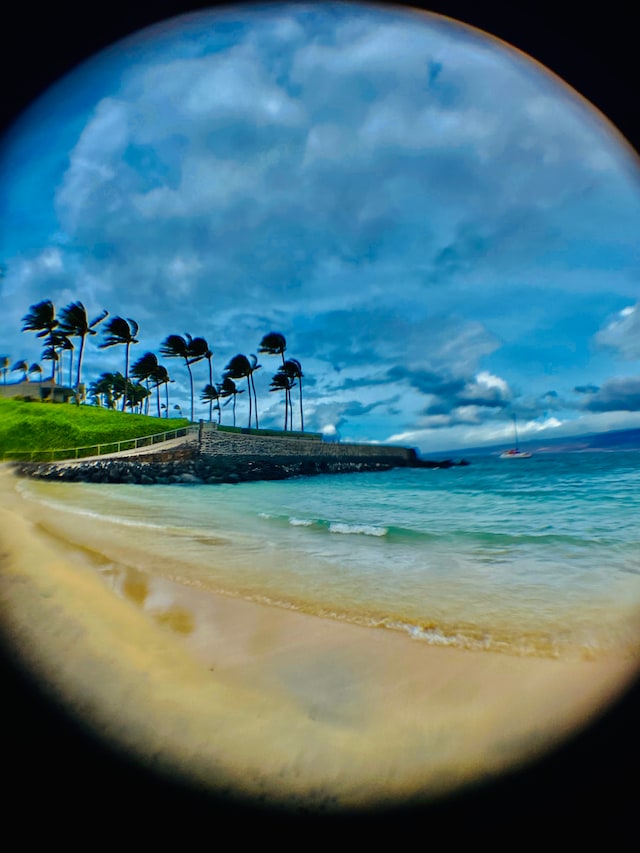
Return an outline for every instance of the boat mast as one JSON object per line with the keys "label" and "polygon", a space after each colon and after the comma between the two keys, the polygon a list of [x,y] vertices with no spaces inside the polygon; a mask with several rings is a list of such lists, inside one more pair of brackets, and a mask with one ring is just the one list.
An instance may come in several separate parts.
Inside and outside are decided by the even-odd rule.
{"label": "boat mast", "polygon": [[515,449],[517,450],[519,449],[519,445],[517,427],[517,421],[515,413],[513,416],[514,425],[515,437]]}

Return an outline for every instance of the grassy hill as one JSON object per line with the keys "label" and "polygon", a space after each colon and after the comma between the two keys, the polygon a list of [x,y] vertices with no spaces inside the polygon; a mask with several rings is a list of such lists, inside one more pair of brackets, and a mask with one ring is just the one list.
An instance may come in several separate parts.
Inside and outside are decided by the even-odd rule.
{"label": "grassy hill", "polygon": [[22,452],[83,447],[141,437],[188,426],[189,420],[182,418],[161,419],[142,415],[137,415],[85,405],[79,407],[69,404],[55,404],[44,402],[25,402],[20,400],[0,398],[0,458],[15,456]]}

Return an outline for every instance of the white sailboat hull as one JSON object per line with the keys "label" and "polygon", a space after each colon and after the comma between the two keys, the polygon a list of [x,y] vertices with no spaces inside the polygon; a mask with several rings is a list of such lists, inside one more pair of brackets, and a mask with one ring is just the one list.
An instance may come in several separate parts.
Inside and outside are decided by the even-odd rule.
{"label": "white sailboat hull", "polygon": [[499,458],[504,459],[532,458],[532,453],[515,449],[512,449],[501,453]]}

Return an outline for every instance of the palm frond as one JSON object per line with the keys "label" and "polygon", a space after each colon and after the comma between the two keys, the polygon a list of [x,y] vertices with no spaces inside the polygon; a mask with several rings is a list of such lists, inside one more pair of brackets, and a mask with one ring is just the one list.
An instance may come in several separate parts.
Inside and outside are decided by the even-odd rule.
{"label": "palm frond", "polygon": [[218,389],[214,386],[208,383],[204,388],[201,397],[201,402],[210,402],[212,401],[217,402],[221,396]]}
{"label": "palm frond", "polygon": [[132,366],[130,372],[135,379],[142,380],[152,377],[158,366],[157,358],[153,352],[145,352]]}
{"label": "palm frond", "polygon": [[94,335],[98,333],[94,330],[95,326],[102,322],[110,313],[105,309],[95,318],[89,323],[88,333]]}
{"label": "palm frond", "polygon": [[290,390],[293,386],[294,380],[285,373],[283,372],[278,372],[272,378],[269,391]]}
{"label": "palm frond", "polygon": [[169,335],[161,345],[160,350],[161,355],[168,357],[179,357],[188,358],[188,354],[189,346],[186,339],[179,335]]}
{"label": "palm frond", "polygon": [[22,331],[34,331],[38,332],[37,337],[42,337],[58,325],[58,321],[55,317],[55,308],[52,300],[44,300],[31,306],[28,313],[22,319],[23,324]]}
{"label": "palm frond", "polygon": [[122,317],[116,316],[109,321],[105,327],[105,339],[98,347],[103,348],[121,344],[137,343],[135,337],[139,328],[138,324],[134,321],[130,319],[126,320]]}
{"label": "palm frond", "polygon": [[207,357],[207,353],[211,354],[206,340],[201,337],[197,337],[191,340],[188,348],[189,352],[190,364],[196,363],[202,359]]}
{"label": "palm frond", "polygon": [[229,378],[233,380],[248,377],[252,370],[251,364],[246,356],[242,354],[238,354],[232,358],[224,369],[224,378]]}
{"label": "palm frond", "polygon": [[274,355],[281,355],[286,349],[286,339],[281,333],[271,332],[263,336],[258,352]]}

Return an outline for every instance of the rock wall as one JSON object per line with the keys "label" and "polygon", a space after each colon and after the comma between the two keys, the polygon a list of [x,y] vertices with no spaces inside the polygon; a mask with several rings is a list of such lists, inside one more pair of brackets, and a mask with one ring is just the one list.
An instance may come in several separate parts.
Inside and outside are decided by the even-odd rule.
{"label": "rock wall", "polygon": [[415,450],[409,448],[378,445],[327,443],[316,439],[288,438],[277,436],[265,436],[218,431],[214,425],[204,424],[199,439],[199,450],[201,455],[216,458],[222,456],[242,456],[248,458],[260,458],[276,460],[307,459],[321,459],[331,462],[343,461],[382,462],[397,465],[409,465],[417,458]]}

